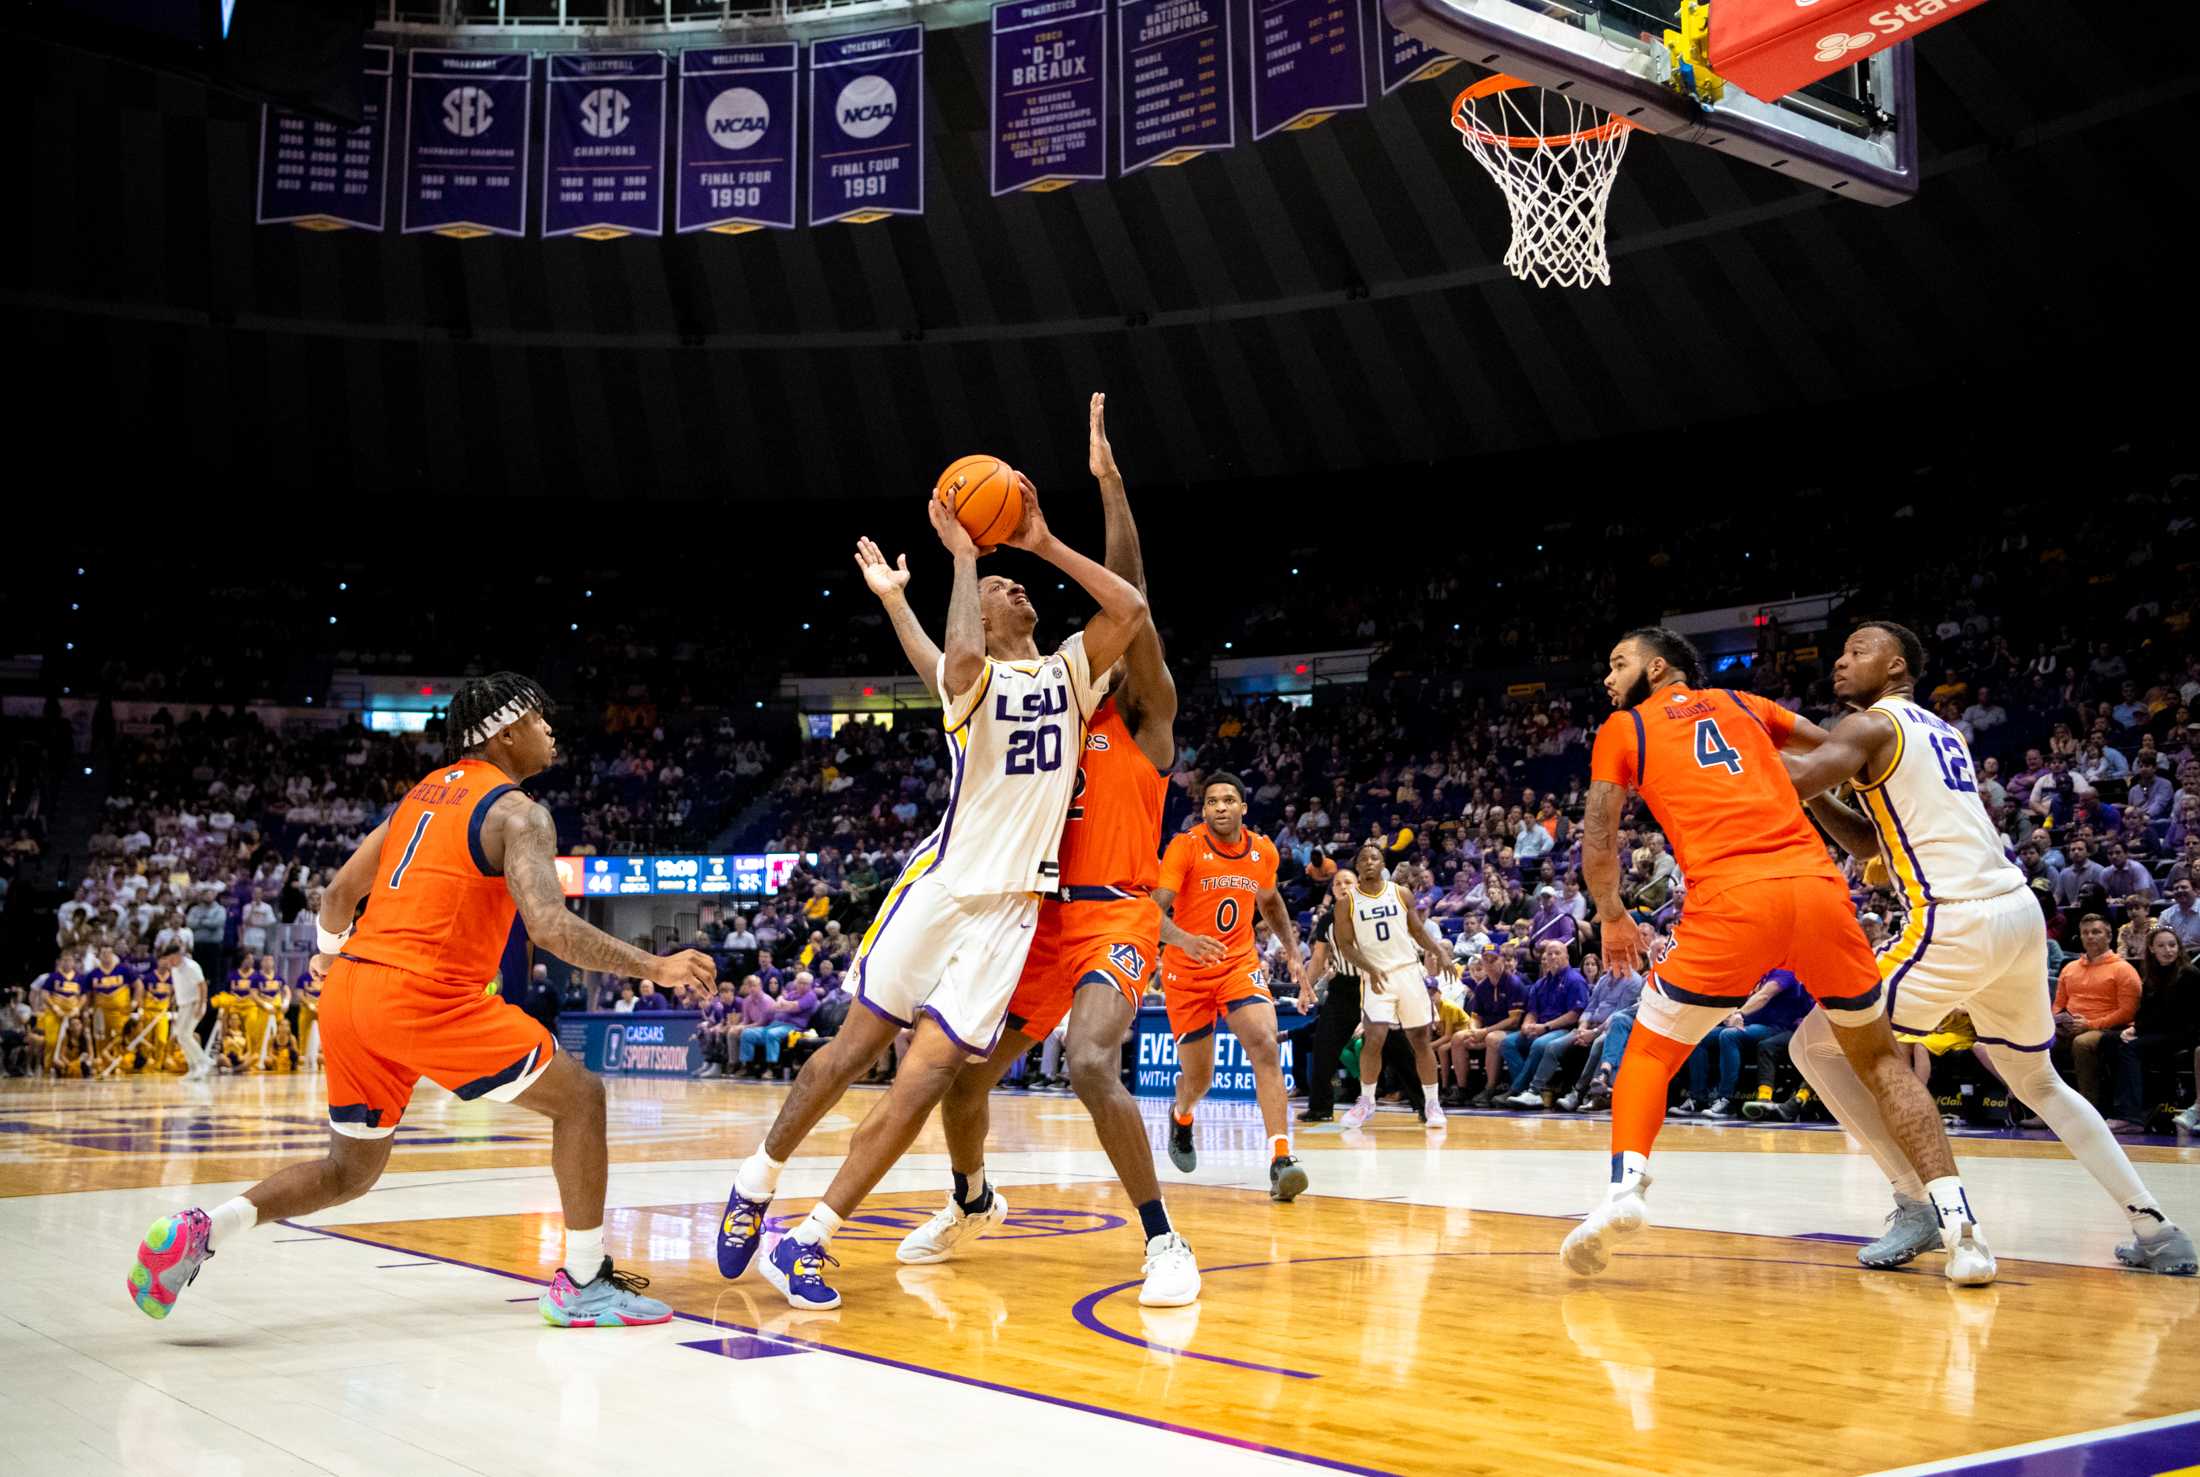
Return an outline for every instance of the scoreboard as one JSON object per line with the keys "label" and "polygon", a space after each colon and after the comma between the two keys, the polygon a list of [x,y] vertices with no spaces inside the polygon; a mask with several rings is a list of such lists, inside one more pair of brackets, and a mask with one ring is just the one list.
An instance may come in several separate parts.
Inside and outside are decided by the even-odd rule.
{"label": "scoreboard", "polygon": [[[566,897],[677,895],[776,895],[804,856],[795,852],[739,855],[609,856],[570,856],[555,859],[560,880]],[[814,853],[805,858],[813,864],[817,859]]]}

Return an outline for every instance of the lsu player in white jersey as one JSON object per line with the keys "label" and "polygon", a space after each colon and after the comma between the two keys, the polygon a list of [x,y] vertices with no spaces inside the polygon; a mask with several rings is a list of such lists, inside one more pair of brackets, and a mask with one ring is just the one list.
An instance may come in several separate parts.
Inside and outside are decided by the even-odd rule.
{"label": "lsu player in white jersey", "polygon": [[933,526],[954,560],[954,579],[936,684],[951,767],[951,789],[942,822],[913,852],[861,942],[852,965],[852,988],[861,1007],[804,1067],[764,1141],[737,1172],[720,1230],[717,1259],[723,1276],[737,1278],[755,1258],[781,1169],[814,1127],[905,1027],[915,1032],[890,1090],[863,1120],[822,1202],[789,1234],[764,1250],[762,1273],[796,1308],[828,1309],[841,1300],[822,1278],[832,1235],[907,1148],[966,1062],[985,1061],[995,1045],[1032,941],[1041,893],[1055,890],[1059,841],[1072,803],[1089,717],[1106,692],[1108,674],[1148,617],[1139,589],[1051,535],[1029,480],[1020,480],[1026,514],[1007,544],[1033,552],[1074,580],[1100,607],[1085,629],[1045,655],[1033,640],[1039,617],[1023,586],[1005,575],[977,576],[978,548],[937,498],[927,503]]}
{"label": "lsu player in white jersey", "polygon": [[1359,970],[1363,980],[1362,1007],[1364,1039],[1360,1055],[1361,1096],[1340,1122],[1346,1130],[1360,1128],[1373,1115],[1387,1032],[1394,1027],[1405,1030],[1425,1096],[1426,1127],[1441,1132],[1447,1124],[1439,1102],[1438,1072],[1429,1036],[1433,1011],[1426,976],[1442,970],[1447,954],[1404,887],[1385,876],[1383,851],[1370,842],[1355,855],[1355,877],[1336,879],[1333,935],[1340,953]]}
{"label": "lsu player in white jersey", "polygon": [[[1905,931],[1878,954],[1888,1016],[1899,1031],[1929,1035],[1952,1010],[1967,1011],[1994,1070],[2016,1096],[2034,1110],[2119,1205],[2135,1235],[2115,1249],[2123,1265],[2177,1276],[2196,1272],[2194,1244],[2163,1212],[2092,1104],[2062,1081],[2047,1055],[2056,1035],[2048,994],[2045,924],[2034,894],[2012,861],[1978,794],[1972,755],[1962,733],[1915,702],[1915,685],[1924,659],[1919,637],[1901,625],[1873,620],[1855,630],[1833,668],[1835,695],[1856,709],[1813,753],[1782,752],[1793,782],[1812,814],[1851,855],[1880,861],[1902,889],[1910,913]],[[1857,1253],[1865,1267],[1893,1268],[1943,1244],[1935,1211],[1870,1095],[1848,1064],[1822,1012],[1813,1012],[1796,1032],[1790,1056],[1840,1122],[1861,1138],[1893,1186],[1897,1203],[1886,1234]],[[1844,783],[1852,785],[1861,815],[1830,793]]]}

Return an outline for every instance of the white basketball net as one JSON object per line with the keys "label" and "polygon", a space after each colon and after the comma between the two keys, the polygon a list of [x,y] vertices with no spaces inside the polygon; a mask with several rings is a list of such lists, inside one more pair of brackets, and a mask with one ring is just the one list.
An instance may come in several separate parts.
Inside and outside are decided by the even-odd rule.
{"label": "white basketball net", "polygon": [[1452,120],[1464,144],[1505,193],[1514,236],[1503,263],[1516,277],[1542,287],[1610,285],[1605,211],[1633,127],[1587,104],[1529,85],[1458,102]]}

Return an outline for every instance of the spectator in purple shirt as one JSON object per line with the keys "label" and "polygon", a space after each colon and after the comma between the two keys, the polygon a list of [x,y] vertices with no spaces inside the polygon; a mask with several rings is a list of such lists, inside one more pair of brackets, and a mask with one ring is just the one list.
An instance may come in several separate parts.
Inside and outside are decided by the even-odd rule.
{"label": "spectator in purple shirt", "polygon": [[1468,1100],[1467,1089],[1474,1054],[1484,1055],[1486,1080],[1495,1080],[1499,1050],[1505,1034],[1517,1026],[1525,1011],[1527,990],[1523,981],[1508,969],[1501,950],[1490,947],[1469,960],[1466,1007],[1477,1023],[1471,1028],[1457,1032],[1447,1040],[1444,1062],[1450,1073],[1452,1083],[1443,1106],[1464,1106]]}
{"label": "spectator in purple shirt", "polygon": [[782,1076],[780,1064],[781,1052],[789,1036],[806,1027],[819,1001],[813,976],[806,970],[794,975],[781,1000],[773,1001],[759,990],[757,998],[763,1001],[760,1020],[749,1024],[749,1012],[744,1001],[744,1026],[740,1040],[740,1060],[744,1066],[754,1064],[760,1051],[765,1059],[757,1075]]}
{"label": "spectator in purple shirt", "polygon": [[1555,886],[1545,886],[1539,890],[1534,911],[1529,920],[1529,941],[1540,950],[1545,943],[1555,941],[1563,945],[1570,945],[1576,935],[1577,923],[1570,909],[1565,906]]}
{"label": "spectator in purple shirt", "polygon": [[731,980],[720,980],[716,994],[704,1004],[699,1029],[704,1062],[695,1075],[700,1078],[712,1078],[725,1075],[732,1065],[731,1035],[739,1018],[740,1007]]}
{"label": "spectator in purple shirt", "polygon": [[639,982],[639,994],[634,1007],[636,1012],[664,1011],[671,1008],[671,1000],[660,992],[655,981],[644,979]]}
{"label": "spectator in purple shirt", "polygon": [[[1566,944],[1556,938],[1545,938],[1539,946],[1540,976],[1530,987],[1526,1019],[1519,1031],[1509,1034],[1501,1051],[1510,1074],[1508,1106],[1518,1107],[1547,1106],[1543,1094],[1527,1090],[1532,1074],[1543,1072],[1546,1080],[1555,1073],[1565,1051],[1573,1044],[1573,1031],[1589,1004],[1589,988],[1583,974],[1569,966]],[[1571,915],[1557,914],[1570,927]]]}
{"label": "spectator in purple shirt", "polygon": [[[1743,1004],[1726,1018],[1721,1027],[1708,1034],[1690,1059],[1691,1097],[1678,1111],[1687,1114],[1700,1105],[1706,1118],[1730,1119],[1741,1115],[1738,1094],[1743,1044],[1755,1043],[1759,1073],[1768,1100],[1779,1060],[1796,1027],[1811,1010],[1813,999],[1792,972],[1777,970],[1770,972]],[[1710,1093],[1710,1069],[1715,1058],[1719,1072],[1716,1095]]]}

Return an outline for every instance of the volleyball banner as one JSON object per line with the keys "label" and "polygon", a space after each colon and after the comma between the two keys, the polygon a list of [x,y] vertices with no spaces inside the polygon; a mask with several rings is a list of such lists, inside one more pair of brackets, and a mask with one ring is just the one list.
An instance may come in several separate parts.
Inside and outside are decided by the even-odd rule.
{"label": "volleyball banner", "polygon": [[531,124],[530,57],[527,53],[416,51],[408,53],[402,232],[431,232],[458,239],[525,234]]}
{"label": "volleyball banner", "polygon": [[735,49],[694,49],[680,53],[679,142],[675,231],[738,234],[762,228],[792,229],[797,225],[795,184],[800,130],[798,101],[799,47],[790,42]]}
{"label": "volleyball banner", "polygon": [[388,132],[393,72],[393,50],[384,44],[361,47],[363,123],[351,129],[266,104],[262,105],[256,218],[259,224],[289,224],[312,230],[361,229],[378,232],[385,229]]}
{"label": "volleyball banner", "polygon": [[662,235],[666,117],[666,57],[652,50],[599,53],[551,53],[547,59],[544,138],[545,169],[540,227],[543,237],[572,235],[591,240],[610,240],[633,234]]}
{"label": "volleyball banner", "polygon": [[1381,95],[1387,96],[1408,83],[1440,75],[1456,66],[1461,58],[1429,45],[1392,25],[1382,11],[1382,0],[1364,0],[1373,12],[1370,34],[1378,38]]}
{"label": "volleyball banner", "polygon": [[1019,190],[1049,191],[1077,181],[1106,178],[1105,134],[1107,71],[1106,0],[1008,0],[992,9],[991,188],[995,196]]}
{"label": "volleyball banner", "polygon": [[1122,72],[1118,105],[1120,173],[1128,174],[1147,165],[1178,165],[1204,152],[1230,148],[1234,144],[1232,0],[1118,0],[1117,23]]}
{"label": "volleyball banner", "polygon": [[923,80],[924,28],[920,25],[818,41],[810,47],[810,104],[809,225],[838,222],[863,223],[923,211]]}
{"label": "volleyball banner", "polygon": [[1257,141],[1281,130],[1314,127],[1340,111],[1366,107],[1365,34],[1362,0],[1251,0],[1253,20],[1251,86],[1254,137]]}

